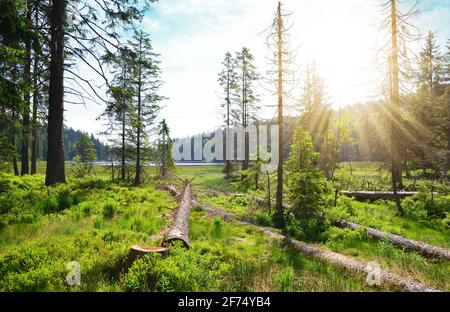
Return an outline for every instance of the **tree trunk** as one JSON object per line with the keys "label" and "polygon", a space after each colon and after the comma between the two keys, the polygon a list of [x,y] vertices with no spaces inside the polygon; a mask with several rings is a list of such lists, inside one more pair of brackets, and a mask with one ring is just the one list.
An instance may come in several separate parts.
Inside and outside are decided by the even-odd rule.
{"label": "tree trunk", "polygon": [[450,170],[450,98],[448,95],[447,97],[447,136],[447,169]]}
{"label": "tree trunk", "polygon": [[111,176],[113,183],[115,179],[114,170],[115,170],[114,167],[114,163],[112,160],[111,165]]}
{"label": "tree trunk", "polygon": [[[142,128],[141,119],[141,83],[142,85],[141,76],[141,71],[139,68],[138,87],[138,93],[137,98],[138,98],[137,125],[137,134],[136,155],[136,169],[134,185],[137,186],[141,184],[141,150],[141,126]],[[143,38],[140,38],[140,54],[142,49],[141,44],[141,39]]]}
{"label": "tree trunk", "polygon": [[125,103],[124,103],[122,119],[122,135],[121,133],[122,138],[121,157],[121,178],[123,182],[126,178],[126,170],[125,151],[125,132],[126,122],[125,120],[126,116],[125,107]]}
{"label": "tree trunk", "polygon": [[[307,257],[325,262],[335,266],[343,268],[351,272],[365,275],[369,277],[374,274],[373,269],[366,263],[345,255],[329,251],[316,245],[302,242],[288,237],[284,235],[280,234],[269,228],[255,225],[250,222],[248,218],[235,215],[226,211],[209,206],[193,200],[191,204],[214,216],[218,216],[228,221],[239,221],[247,225],[257,227],[265,234],[274,239],[280,239],[292,246]],[[380,286],[388,289],[399,288],[403,291],[408,292],[435,292],[440,290],[438,290],[410,279],[402,277],[391,272],[380,269],[376,274],[379,279]],[[172,186],[162,184],[161,188],[165,189],[173,196],[180,196],[180,193]]]}
{"label": "tree trunk", "polygon": [[[37,170],[37,143],[38,139],[37,132],[38,122],[37,118],[38,100],[38,74],[37,76],[39,62],[38,53],[39,42],[36,38],[34,41],[34,54],[33,77],[33,96],[32,119],[32,135],[31,140],[32,138],[31,157],[31,175],[36,174]],[[35,8],[35,27],[38,28],[38,10],[39,9]]]}
{"label": "tree trunk", "polygon": [[271,206],[271,185],[269,171],[266,171],[267,183],[267,189],[268,191],[267,200],[269,208],[269,214],[273,213],[272,212]]}
{"label": "tree trunk", "polygon": [[163,132],[163,138],[162,155],[161,170],[161,174],[162,178],[166,178],[167,173],[166,172],[166,139],[164,129]]}
{"label": "tree trunk", "polygon": [[[369,200],[372,201],[380,200],[384,199],[395,200],[395,196],[394,192],[376,191],[343,191],[342,194],[349,197],[352,197],[359,201]],[[402,198],[411,197],[417,194],[417,192],[397,192],[397,196],[398,198]]]}
{"label": "tree trunk", "polygon": [[53,0],[51,11],[51,54],[50,71],[49,94],[48,130],[48,145],[47,156],[46,179],[46,185],[52,185],[58,183],[65,183],[64,150],[64,143],[63,139],[64,127],[64,44],[64,26],[65,22],[66,0]]}
{"label": "tree trunk", "polygon": [[265,205],[264,206],[269,204],[268,200],[266,199],[261,198],[250,194],[234,194],[235,197],[245,197],[254,200],[257,204],[261,205]]}
{"label": "tree trunk", "polygon": [[281,8],[281,4],[279,1],[278,5],[277,16],[277,24],[278,46],[278,86],[277,90],[278,94],[278,123],[279,131],[278,154],[278,160],[279,162],[277,172],[277,180],[276,203],[276,208],[277,212],[280,222],[279,226],[284,227],[285,225],[283,203],[283,65],[282,67],[283,62],[282,55],[283,55],[282,32],[282,23]]}
{"label": "tree trunk", "polygon": [[16,134],[16,121],[17,123],[16,114],[13,108],[12,110],[11,117],[12,121],[11,136],[11,144],[13,147],[12,163],[13,165],[14,175],[17,176],[19,175],[19,171],[18,167],[17,158],[16,154],[17,154]]}
{"label": "tree trunk", "polygon": [[[242,124],[244,132],[244,139],[243,137],[244,145],[244,160],[242,161],[242,165],[241,169],[243,171],[248,169],[249,162],[248,157],[249,159],[248,148],[248,136],[246,131],[247,125],[248,127],[247,120],[248,116],[247,89],[247,84],[246,75],[247,73],[245,56],[244,49],[242,51],[242,110]],[[241,178],[244,179],[245,175],[243,174]]]}
{"label": "tree trunk", "polygon": [[176,216],[163,241],[161,246],[166,246],[170,245],[173,241],[180,241],[183,243],[184,247],[189,248],[189,219],[191,202],[192,198],[191,190],[191,186],[188,182],[184,190],[181,202],[177,211]]}
{"label": "tree trunk", "polygon": [[403,214],[403,209],[400,202],[400,199],[397,195],[398,189],[402,187],[402,172],[400,140],[399,136],[401,129],[399,126],[401,124],[400,107],[399,80],[398,50],[397,35],[397,17],[396,0],[391,0],[391,21],[392,43],[392,71],[391,100],[391,156],[392,162],[391,166],[392,176],[392,183],[395,202],[400,213]]}
{"label": "tree trunk", "polygon": [[[31,84],[30,80],[31,60],[31,40],[27,37],[25,40],[24,70],[23,75],[23,79],[25,83],[26,88],[24,96],[24,105],[22,113],[22,129],[21,152],[21,175],[25,175],[30,173],[29,166],[29,151],[30,129],[30,92],[28,88]],[[27,22],[28,27],[32,28],[32,1],[30,0],[27,3],[26,24]]]}
{"label": "tree trunk", "polygon": [[[227,107],[227,111],[226,130],[227,130],[226,135],[226,147],[228,150],[232,147],[227,145],[230,143],[229,133],[230,121],[230,90],[231,86],[230,81],[230,70],[231,66],[230,59],[229,57],[227,60],[227,88],[226,90],[227,94],[226,103]],[[227,159],[226,162],[225,173],[226,171],[226,178],[228,179],[232,177],[231,170],[232,169],[231,164],[231,160]],[[234,147],[234,136],[232,141],[233,143],[233,149]],[[226,156],[229,153],[225,153]]]}
{"label": "tree trunk", "polygon": [[443,259],[450,260],[450,250],[432,245],[419,241],[412,240],[401,236],[381,231],[368,227],[362,226],[352,222],[344,220],[335,221],[335,225],[344,228],[349,228],[355,230],[360,229],[360,228],[364,229],[369,236],[379,240],[386,240],[397,247],[401,247],[405,249],[418,252],[426,257],[433,258],[439,258]]}

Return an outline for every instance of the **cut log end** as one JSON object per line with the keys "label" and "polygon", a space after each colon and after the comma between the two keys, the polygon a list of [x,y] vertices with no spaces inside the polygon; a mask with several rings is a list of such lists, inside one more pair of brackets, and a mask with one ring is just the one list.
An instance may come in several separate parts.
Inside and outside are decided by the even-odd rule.
{"label": "cut log end", "polygon": [[164,258],[168,257],[169,253],[169,249],[163,246],[145,246],[135,245],[130,248],[127,258],[127,266],[128,268],[138,259],[148,254],[159,254]]}
{"label": "cut log end", "polygon": [[162,246],[144,246],[134,245],[136,246],[132,246],[130,251],[131,251],[142,254],[153,253],[159,253],[163,255],[168,253],[168,249]]}

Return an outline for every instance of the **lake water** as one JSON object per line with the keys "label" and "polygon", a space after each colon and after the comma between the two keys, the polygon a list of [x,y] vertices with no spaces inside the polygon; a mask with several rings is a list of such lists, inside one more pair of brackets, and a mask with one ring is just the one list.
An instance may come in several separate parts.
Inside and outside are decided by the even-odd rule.
{"label": "lake water", "polygon": [[[175,165],[178,166],[220,166],[225,165],[222,163],[217,163],[197,162],[176,162]],[[94,165],[104,166],[108,166],[111,165],[111,162],[99,161],[93,162]],[[151,163],[149,164],[144,164],[147,166],[155,166],[155,164]],[[120,163],[119,162],[115,162],[114,165],[120,165]],[[69,163],[71,162],[66,162]]]}

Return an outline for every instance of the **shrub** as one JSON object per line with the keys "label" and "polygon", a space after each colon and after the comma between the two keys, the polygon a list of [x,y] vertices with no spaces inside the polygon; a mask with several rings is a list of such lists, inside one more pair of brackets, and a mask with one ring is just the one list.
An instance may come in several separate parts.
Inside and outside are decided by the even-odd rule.
{"label": "shrub", "polygon": [[61,211],[71,207],[73,204],[73,199],[69,192],[70,191],[64,191],[59,195],[58,200],[58,210]]}
{"label": "shrub", "polygon": [[102,213],[105,218],[109,218],[107,219],[113,218],[117,211],[117,203],[112,201],[107,201],[103,206],[103,208]]}
{"label": "shrub", "polygon": [[97,217],[94,221],[94,228],[98,229],[102,228],[105,224],[105,219],[104,221],[103,217]]}
{"label": "shrub", "polygon": [[51,196],[47,197],[40,202],[40,207],[41,211],[45,213],[49,213],[56,212],[58,209],[58,201],[55,197]]}
{"label": "shrub", "polygon": [[150,288],[154,288],[154,281],[151,280],[152,269],[160,259],[162,257],[158,254],[150,254],[135,261],[132,266],[129,270],[124,280],[123,285],[125,291],[134,292],[141,291],[141,292],[153,290]]}
{"label": "shrub", "polygon": [[171,256],[163,260],[159,255],[149,255],[135,261],[124,280],[124,290],[129,291],[212,291],[217,290],[220,284],[220,277],[226,267],[210,249],[205,244],[193,245],[188,251],[184,249],[180,246],[176,246],[171,249]]}
{"label": "shrub", "polygon": [[272,220],[270,216],[266,213],[260,213],[256,215],[256,224],[258,224],[264,226],[272,226]]}
{"label": "shrub", "polygon": [[324,232],[329,228],[330,224],[326,217],[324,213],[316,213],[315,215],[304,218],[298,220],[294,218],[290,218],[287,226],[287,230],[290,235],[295,237],[300,240],[307,241],[311,241],[316,242],[325,240]]}
{"label": "shrub", "polygon": [[213,221],[213,227],[211,232],[211,236],[214,238],[220,238],[222,235],[222,231],[223,225],[222,221],[219,217],[215,217]]}
{"label": "shrub", "polygon": [[286,164],[287,174],[286,173],[287,192],[287,196],[292,205],[292,212],[297,219],[302,219],[305,217],[313,216],[325,203],[325,197],[329,190],[328,184],[320,170],[315,167],[315,163],[318,159],[319,153],[314,152],[312,140],[311,136],[298,127],[294,134],[293,144],[291,146],[291,155]]}
{"label": "shrub", "polygon": [[91,213],[93,209],[93,204],[89,202],[84,202],[80,204],[80,208],[83,213],[84,216],[89,216]]}
{"label": "shrub", "polygon": [[402,203],[405,214],[411,217],[419,219],[446,219],[446,214],[450,213],[450,195],[444,196],[440,195],[436,195],[432,196],[431,194],[423,193],[419,193],[413,197],[405,199]]}

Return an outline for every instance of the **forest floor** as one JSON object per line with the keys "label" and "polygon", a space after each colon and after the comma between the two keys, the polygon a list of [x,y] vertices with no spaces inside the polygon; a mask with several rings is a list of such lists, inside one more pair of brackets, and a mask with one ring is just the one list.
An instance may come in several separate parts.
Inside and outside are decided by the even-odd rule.
{"label": "forest floor", "polygon": [[[68,184],[45,188],[43,175],[16,177],[10,174],[0,174],[0,291],[9,291],[381,291],[386,289],[367,285],[364,276],[351,273],[318,260],[313,260],[267,237],[254,226],[214,218],[193,207],[191,214],[189,231],[191,243],[191,249],[173,248],[170,257],[164,260],[153,256],[139,260],[127,270],[126,255],[132,245],[159,245],[161,241],[160,233],[168,226],[177,203],[165,192],[156,189],[152,180],[138,188],[125,183],[111,182],[106,167],[95,167],[96,176],[80,179],[68,178]],[[450,265],[448,261],[426,259],[416,253],[404,251],[386,242],[371,239],[363,232],[329,226],[314,244],[365,261],[376,261],[383,268],[441,290],[450,291]],[[450,247],[450,227],[442,222],[416,218],[399,217],[391,202],[362,203],[342,196],[338,198],[336,207],[330,207],[326,213],[335,218],[344,219],[446,248]],[[193,178],[193,189],[198,201],[241,215],[249,216],[256,223],[270,227],[269,208],[257,205],[252,199],[231,195],[236,192],[261,193],[243,189],[241,183],[224,180],[221,166],[202,167],[178,167],[170,183],[177,185],[184,178]],[[377,164],[354,164],[354,185],[364,182],[364,177],[369,175],[374,182],[379,169]],[[67,265],[71,261],[79,261],[81,270],[81,286],[70,286],[66,283]],[[337,175],[347,172],[344,164]]]}

